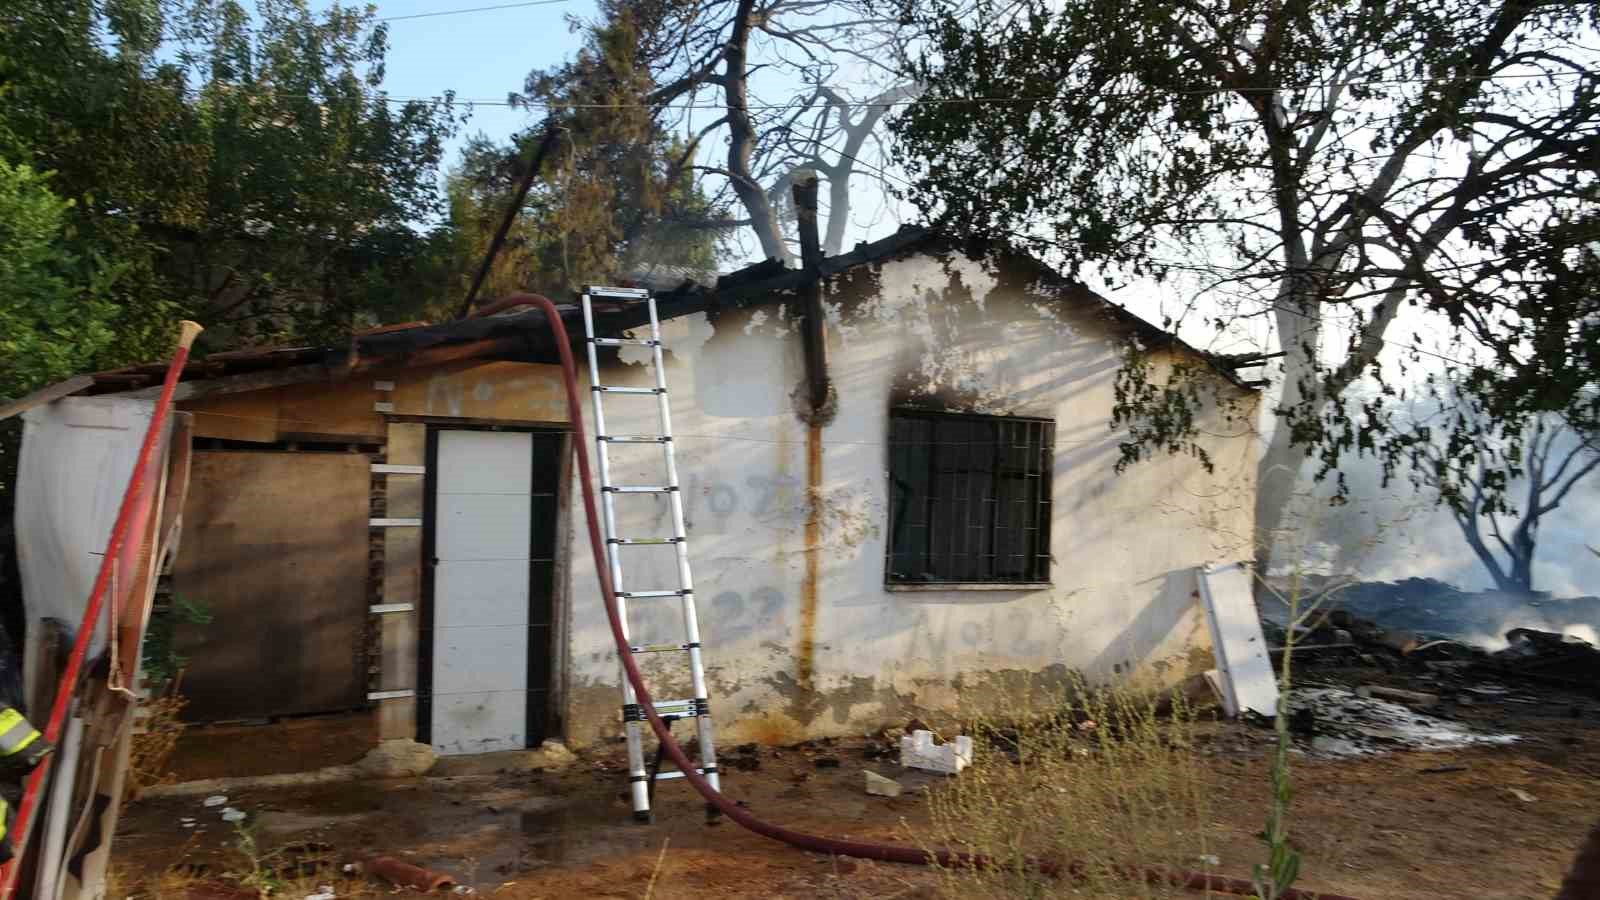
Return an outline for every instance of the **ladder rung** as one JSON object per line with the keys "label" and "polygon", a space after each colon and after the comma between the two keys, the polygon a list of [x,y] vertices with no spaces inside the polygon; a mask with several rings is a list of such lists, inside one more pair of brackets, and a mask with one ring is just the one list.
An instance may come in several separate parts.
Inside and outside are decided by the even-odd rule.
{"label": "ladder rung", "polygon": [[661,342],[654,339],[608,338],[595,337],[588,339],[597,346],[658,346]]}
{"label": "ladder rung", "polygon": [[683,651],[699,646],[698,644],[682,643],[676,644],[659,644],[631,646],[630,651],[634,653],[655,653],[660,652]]}
{"label": "ladder rung", "polygon": [[616,493],[664,493],[677,492],[680,488],[676,485],[631,485],[629,486],[603,486],[602,491]]}
{"label": "ladder rung", "polygon": [[641,289],[599,286],[589,286],[584,291],[591,296],[618,299],[649,299],[649,290]]}
{"label": "ladder rung", "polygon": [[[656,780],[666,780],[684,778],[684,773],[679,770],[671,770],[656,773]],[[696,770],[702,775],[709,774],[713,770],[702,768]]]}
{"label": "ladder rung", "polygon": [[650,590],[648,591],[615,591],[616,596],[626,599],[654,598],[675,597],[689,595],[693,591],[683,590]]}
{"label": "ladder rung", "polygon": [[696,716],[698,705],[694,699],[684,699],[680,700],[659,701],[655,703],[655,708],[658,715],[664,718],[691,718]]}
{"label": "ladder rung", "polygon": [[608,543],[627,546],[646,545],[669,545],[683,542],[684,538],[678,537],[665,537],[661,538],[608,538]]}
{"label": "ladder rung", "polygon": [[665,388],[630,387],[618,386],[603,386],[597,385],[592,387],[593,391],[601,393],[641,395],[651,395],[668,393]]}
{"label": "ladder rung", "polygon": [[609,443],[668,443],[672,440],[671,436],[641,435],[598,435],[596,440]]}

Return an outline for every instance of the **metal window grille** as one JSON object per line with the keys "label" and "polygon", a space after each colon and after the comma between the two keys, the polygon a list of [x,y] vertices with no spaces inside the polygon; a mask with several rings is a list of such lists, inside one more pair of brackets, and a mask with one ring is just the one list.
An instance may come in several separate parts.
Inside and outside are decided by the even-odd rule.
{"label": "metal window grille", "polygon": [[1049,581],[1052,457],[1055,424],[1044,420],[942,413],[897,409],[891,411],[889,456],[890,504],[885,581],[892,583],[1036,583]]}

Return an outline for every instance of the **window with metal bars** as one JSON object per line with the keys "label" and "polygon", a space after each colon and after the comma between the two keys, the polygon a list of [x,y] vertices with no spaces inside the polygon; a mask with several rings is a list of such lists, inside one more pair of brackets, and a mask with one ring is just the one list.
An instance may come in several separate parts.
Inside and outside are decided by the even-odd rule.
{"label": "window with metal bars", "polygon": [[943,413],[898,408],[891,411],[889,459],[890,494],[886,570],[886,582],[891,584],[964,583],[1041,583],[1049,581],[1052,458],[1055,423],[1046,420]]}

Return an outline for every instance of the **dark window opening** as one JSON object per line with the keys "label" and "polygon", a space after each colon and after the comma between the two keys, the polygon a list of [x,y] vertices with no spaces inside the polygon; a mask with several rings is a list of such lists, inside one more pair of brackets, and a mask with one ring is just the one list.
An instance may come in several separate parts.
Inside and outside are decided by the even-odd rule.
{"label": "dark window opening", "polygon": [[886,578],[888,583],[1041,583],[1049,580],[1051,481],[1054,423],[1045,420],[939,413],[898,409],[891,411],[889,459],[890,493]]}

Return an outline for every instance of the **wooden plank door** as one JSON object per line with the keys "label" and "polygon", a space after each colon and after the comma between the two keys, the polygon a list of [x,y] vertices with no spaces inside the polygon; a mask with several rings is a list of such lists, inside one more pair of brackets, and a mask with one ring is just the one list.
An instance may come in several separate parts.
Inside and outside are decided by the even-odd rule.
{"label": "wooden plank door", "polygon": [[174,596],[203,606],[212,615],[209,624],[178,626],[176,651],[189,659],[181,690],[189,702],[183,716],[192,721],[214,721],[355,709],[365,705],[365,652],[370,501],[370,459],[357,453],[201,451],[194,454],[174,581]]}

